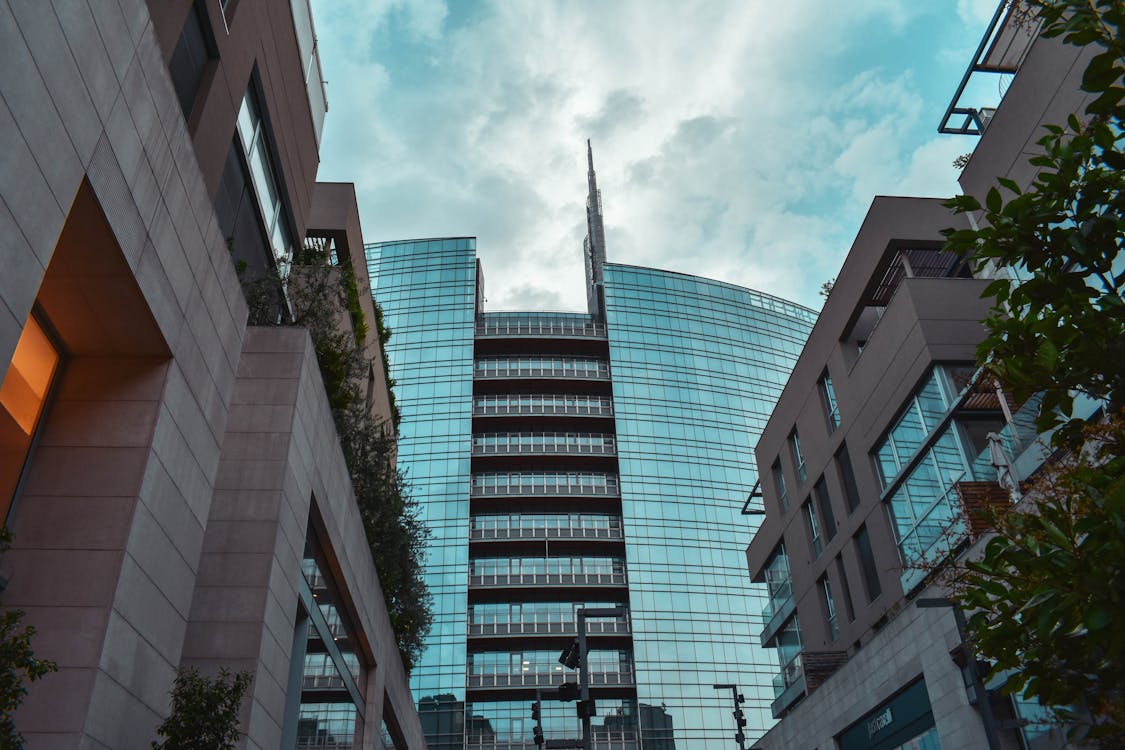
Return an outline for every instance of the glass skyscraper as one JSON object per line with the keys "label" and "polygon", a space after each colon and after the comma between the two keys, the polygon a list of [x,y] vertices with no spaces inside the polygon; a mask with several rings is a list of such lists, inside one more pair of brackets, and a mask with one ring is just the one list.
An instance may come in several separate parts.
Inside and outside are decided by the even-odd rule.
{"label": "glass skyscraper", "polygon": [[393,333],[387,349],[402,415],[399,456],[433,533],[425,575],[435,598],[436,623],[411,681],[431,748],[533,748],[530,709],[537,688],[544,692],[543,725],[548,740],[580,736],[574,704],[549,700],[559,683],[574,678],[556,659],[576,633],[576,608],[627,605],[628,617],[590,622],[590,669],[597,714],[593,722],[595,746],[624,750],[730,748],[735,730],[730,694],[713,690],[713,683],[736,683],[747,698],[748,735],[769,726],[775,659],[756,645],[766,596],[746,583],[744,549],[758,522],[739,513],[756,480],[752,449],[817,315],[811,310],[747,289],[681,274],[605,262],[600,202],[591,161],[585,254],[589,313],[484,313],[474,239],[459,238],[382,243],[366,246],[373,292]]}

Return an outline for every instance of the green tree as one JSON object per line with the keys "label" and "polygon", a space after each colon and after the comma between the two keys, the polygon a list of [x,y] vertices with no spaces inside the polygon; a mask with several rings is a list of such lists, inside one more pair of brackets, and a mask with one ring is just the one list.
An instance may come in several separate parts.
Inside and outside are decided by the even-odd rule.
{"label": "green tree", "polygon": [[252,680],[250,672],[232,673],[224,668],[215,679],[202,675],[193,666],[178,671],[172,693],[172,712],[160,725],[157,730],[163,741],[152,741],[152,750],[234,750],[240,738],[239,715],[244,696]]}
{"label": "green tree", "polygon": [[[390,424],[373,419],[364,391],[371,362],[363,347],[367,325],[359,305],[359,293],[355,274],[327,265],[321,257],[308,253],[294,269],[289,288],[295,324],[305,327],[310,332],[367,539],[404,666],[409,673],[421,651],[432,621],[432,599],[422,575],[422,564],[430,532],[421,519],[419,505],[412,499],[408,480],[395,464],[395,431],[398,415],[391,392],[392,419]],[[385,371],[389,371],[384,345],[390,334],[376,305],[376,322]],[[339,327],[341,309],[347,311],[353,324],[352,334]],[[394,385],[388,374],[388,391]]]}
{"label": "green tree", "polygon": [[[1091,710],[1088,739],[1108,748],[1125,746],[1125,683],[1122,679],[1125,633],[1120,628],[1125,557],[1125,490],[1121,409],[1125,401],[1125,271],[1118,262],[1125,232],[1125,156],[1123,152],[1125,45],[1120,34],[1125,12],[1122,0],[1025,0],[1042,23],[1041,35],[1095,50],[1082,78],[1082,88],[1094,98],[1083,114],[1069,116],[1065,125],[1048,125],[1032,163],[1038,172],[1024,190],[1007,178],[988,191],[983,205],[973,196],[959,196],[947,204],[959,213],[983,212],[980,228],[947,232],[947,248],[975,261],[980,271],[992,265],[1012,269],[1015,278],[997,278],[985,290],[996,303],[985,322],[988,334],[977,351],[981,363],[1021,401],[1038,392],[1044,394],[1038,428],[1053,432],[1054,459],[1025,489],[1026,502],[990,513],[996,535],[986,543],[983,557],[958,570],[957,599],[971,613],[968,632],[979,652],[995,664],[994,674],[1010,674],[1005,688],[1060,709],[1082,702]],[[1077,394],[1101,401],[1112,419],[1089,424],[1074,411]]]}
{"label": "green tree", "polygon": [[[28,691],[27,685],[40,679],[49,673],[57,671],[57,666],[54,662],[36,657],[30,643],[36,632],[33,627],[22,625],[22,620],[25,614],[22,610],[10,609],[0,614],[0,748],[23,748],[23,738],[15,727],[14,714],[21,704]],[[11,532],[5,527],[0,527],[0,554],[11,546]]]}
{"label": "green tree", "polygon": [[1068,44],[1100,47],[1085,71],[1081,88],[1097,96],[1081,118],[1071,114],[1065,126],[1051,124],[1039,142],[1042,153],[1029,160],[1039,171],[1030,186],[1023,190],[1013,181],[1002,178],[989,190],[983,206],[974,196],[959,196],[948,203],[958,213],[984,211],[980,228],[947,232],[947,248],[973,259],[981,269],[991,264],[1013,269],[1019,279],[998,278],[985,291],[996,303],[986,321],[988,335],[977,351],[983,363],[1021,400],[1039,392],[1045,393],[1040,428],[1064,427],[1061,440],[1078,438],[1082,424],[1072,416],[1076,393],[1108,401],[1116,410],[1125,398],[1125,305],[1122,298],[1125,270],[1116,264],[1125,234],[1125,156],[1123,152],[1125,44],[1120,35],[1125,9],[1121,0],[1028,0],[1043,20],[1043,37],[1063,37]]}

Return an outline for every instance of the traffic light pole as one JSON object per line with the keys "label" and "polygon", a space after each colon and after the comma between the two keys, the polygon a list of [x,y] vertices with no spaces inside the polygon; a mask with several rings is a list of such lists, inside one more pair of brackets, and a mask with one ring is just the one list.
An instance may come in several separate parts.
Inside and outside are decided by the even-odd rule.
{"label": "traffic light pole", "polygon": [[731,689],[734,712],[732,713],[736,723],[737,731],[735,737],[737,743],[740,750],[745,750],[745,735],[743,729],[746,725],[746,720],[740,706],[741,703],[745,702],[745,698],[738,691],[738,687],[733,684],[716,684],[712,687],[717,690]]}

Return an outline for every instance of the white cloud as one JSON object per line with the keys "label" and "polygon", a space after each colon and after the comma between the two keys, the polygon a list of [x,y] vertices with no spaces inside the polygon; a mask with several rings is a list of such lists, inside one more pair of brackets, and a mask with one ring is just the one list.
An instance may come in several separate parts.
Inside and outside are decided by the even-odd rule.
{"label": "white cloud", "polygon": [[901,189],[934,191],[951,173],[945,141],[927,141],[935,124],[909,59],[879,58],[879,47],[900,44],[911,33],[929,41],[929,60],[941,49],[931,8],[901,0],[854,0],[845,12],[824,0],[794,0],[780,4],[687,0],[673,4],[532,0],[469,4],[321,0],[315,7],[331,102],[319,178],[356,181],[367,240],[462,234],[476,235],[487,281],[489,308],[584,308],[581,250],[585,213],[585,137],[593,138],[610,259],[710,276],[818,305],[817,288],[835,272],[873,195]]}

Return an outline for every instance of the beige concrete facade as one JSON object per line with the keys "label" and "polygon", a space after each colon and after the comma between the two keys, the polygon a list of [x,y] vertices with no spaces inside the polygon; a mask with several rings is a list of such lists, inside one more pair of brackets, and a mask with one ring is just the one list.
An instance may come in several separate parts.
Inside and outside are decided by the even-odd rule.
{"label": "beige concrete facade", "polygon": [[[7,522],[16,541],[0,563],[7,584],[0,605],[21,608],[37,631],[35,653],[56,662],[60,669],[32,687],[16,722],[32,748],[147,748],[169,707],[169,691],[179,666],[250,668],[255,678],[242,715],[246,747],[277,748],[286,707],[302,550],[311,518],[336,566],[332,572],[363,637],[364,747],[381,747],[380,719],[387,718],[401,747],[424,746],[307,333],[300,329],[246,329],[247,305],[214,209],[215,169],[210,140],[229,146],[238,100],[210,120],[186,122],[166,67],[166,39],[144,0],[42,3],[23,0],[0,7],[0,368],[3,378],[21,332],[32,311],[47,324],[65,357]],[[292,168],[285,183],[300,233],[304,232],[317,160],[310,126],[308,135],[282,141]],[[222,71],[233,80],[251,67],[288,80],[297,56],[250,46],[228,56],[238,64]],[[239,0],[231,27],[268,15],[278,40],[291,3],[277,0]],[[287,109],[275,105],[274,124],[302,116],[299,99]],[[246,80],[229,87],[241,96]]]}

